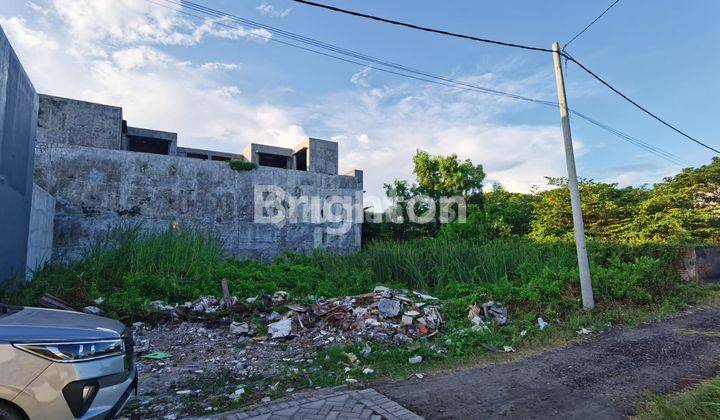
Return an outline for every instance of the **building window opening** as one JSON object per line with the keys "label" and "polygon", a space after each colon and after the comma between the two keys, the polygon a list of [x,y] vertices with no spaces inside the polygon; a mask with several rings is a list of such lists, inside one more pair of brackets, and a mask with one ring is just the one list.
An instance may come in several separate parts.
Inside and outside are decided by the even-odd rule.
{"label": "building window opening", "polygon": [[169,153],[169,142],[164,140],[151,139],[140,137],[134,137],[128,136],[128,151],[168,155]]}
{"label": "building window opening", "polygon": [[225,156],[213,155],[211,158],[211,160],[216,161],[229,161],[232,159],[229,157]]}
{"label": "building window opening", "polygon": [[307,154],[308,149],[307,148],[303,148],[294,153],[295,159],[295,169],[303,171],[307,171]]}
{"label": "building window opening", "polygon": [[208,156],[206,154],[202,154],[198,153],[187,152],[186,155],[186,157],[190,158],[206,160],[208,159]]}
{"label": "building window opening", "polygon": [[259,163],[260,166],[264,166],[271,167],[287,169],[288,160],[287,156],[271,154],[263,153],[258,153]]}

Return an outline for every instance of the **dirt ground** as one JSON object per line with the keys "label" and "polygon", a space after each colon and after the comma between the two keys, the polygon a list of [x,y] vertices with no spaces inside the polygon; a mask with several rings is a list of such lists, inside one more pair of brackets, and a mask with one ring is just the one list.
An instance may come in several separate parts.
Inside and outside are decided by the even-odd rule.
{"label": "dirt ground", "polygon": [[513,362],[455,372],[430,375],[423,378],[403,381],[386,381],[373,384],[373,388],[416,413],[429,419],[448,418],[557,418],[609,419],[624,418],[633,413],[645,390],[661,394],[680,390],[700,380],[720,374],[720,307],[693,311],[680,317],[627,329],[612,330],[582,342]]}

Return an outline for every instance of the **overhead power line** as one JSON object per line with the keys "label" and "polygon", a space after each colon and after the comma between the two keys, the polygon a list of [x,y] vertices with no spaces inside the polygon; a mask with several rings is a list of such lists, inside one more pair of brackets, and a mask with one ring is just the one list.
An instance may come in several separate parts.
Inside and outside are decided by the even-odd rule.
{"label": "overhead power line", "polygon": [[[480,42],[504,46],[552,53],[553,51],[549,49],[487,39],[412,24],[348,10],[311,1],[303,0],[293,0],[293,1],[304,4],[329,10],[335,12],[346,14],[391,24],[418,30]],[[559,54],[568,60],[578,65],[584,71],[630,103],[645,113],[684,137],[716,153],[720,154],[719,150],[687,134],[683,131],[669,123],[636,102],[611,85],[599,76],[564,51],[560,51]]]}
{"label": "overhead power line", "polygon": [[585,32],[599,20],[611,9],[621,0],[616,0],[610,5],[598,16],[584,28],[574,36],[570,40],[564,44],[563,49],[564,49],[568,46]]}
{"label": "overhead power line", "polygon": [[[228,23],[236,22],[255,29],[264,29],[272,34],[292,39],[298,42],[352,57],[351,59],[300,45],[260,34],[253,35],[267,40],[352,64],[366,67],[383,72],[416,80],[461,90],[503,97],[535,103],[550,107],[557,108],[558,104],[552,101],[538,99],[488,88],[458,80],[435,75],[431,73],[381,59],[330,44],[233,15],[187,1],[177,0],[145,0],[151,3],[170,9],[202,21],[230,29],[236,29],[241,28]],[[642,141],[580,113],[570,110],[577,116],[607,131],[621,139],[630,143],[674,164],[685,165],[677,156]],[[212,19],[169,6],[167,4],[195,11],[212,17]],[[392,67],[393,71],[381,66]],[[378,65],[367,64],[370,62]],[[162,4],[157,1],[167,3]]]}
{"label": "overhead power line", "polygon": [[482,38],[474,36],[447,31],[408,23],[376,16],[353,11],[310,1],[304,0],[292,0],[296,2],[337,12],[382,22],[414,29],[434,33],[481,42],[516,48],[552,53],[551,49],[501,41]]}

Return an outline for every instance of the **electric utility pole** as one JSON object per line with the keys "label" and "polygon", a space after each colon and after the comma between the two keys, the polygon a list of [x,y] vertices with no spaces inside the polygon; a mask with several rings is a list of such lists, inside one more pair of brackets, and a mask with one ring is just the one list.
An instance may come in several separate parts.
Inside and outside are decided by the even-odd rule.
{"label": "electric utility pole", "polygon": [[565,88],[558,43],[554,42],[552,46],[557,89],[564,142],[568,177],[568,185],[570,194],[574,229],[582,298],[583,307],[587,310],[594,310],[594,300],[586,246],[584,225],[574,155]]}

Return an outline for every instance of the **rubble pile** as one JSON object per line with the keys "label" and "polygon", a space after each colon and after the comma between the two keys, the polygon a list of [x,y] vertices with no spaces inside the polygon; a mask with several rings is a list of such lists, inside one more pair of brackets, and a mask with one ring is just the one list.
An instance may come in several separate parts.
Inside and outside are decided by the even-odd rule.
{"label": "rubble pile", "polygon": [[[438,298],[414,291],[390,289],[379,285],[372,293],[331,299],[315,298],[307,303],[293,302],[287,292],[279,291],[272,294],[244,299],[247,305],[260,304],[262,308],[267,308],[269,313],[259,313],[260,319],[267,323],[267,335],[257,335],[258,325],[253,325],[250,321],[244,322],[233,321],[229,327],[229,332],[235,335],[250,336],[257,341],[269,339],[289,339],[304,337],[314,340],[316,345],[333,344],[361,339],[384,343],[407,344],[416,339],[429,339],[444,331],[444,318]],[[175,319],[186,319],[193,315],[209,315],[224,311],[243,311],[243,304],[235,297],[230,297],[231,307],[222,299],[211,296],[202,296],[195,301],[173,306],[155,300],[149,304],[155,310],[169,314]]]}
{"label": "rubble pile", "polygon": [[[167,315],[168,321],[159,324],[133,323],[136,357],[140,379],[139,399],[129,411],[139,418],[169,418],[182,417],[183,399],[201,395],[206,399],[215,389],[186,388],[188,379],[220,375],[225,372],[241,383],[246,380],[256,384],[265,378],[274,384],[275,378],[286,373],[287,369],[318,369],[316,359],[319,350],[328,346],[364,342],[364,349],[357,354],[347,353],[349,365],[354,366],[360,357],[373,351],[367,342],[404,344],[430,339],[444,333],[445,324],[440,301],[434,297],[416,292],[377,287],[372,293],[328,299],[314,298],[303,301],[293,300],[288,293],[282,292],[243,299],[205,296],[184,304],[170,305],[159,301],[150,303],[155,310]],[[422,362],[422,357],[416,355],[407,361],[412,364]],[[372,375],[375,369],[364,367],[361,374]],[[347,378],[346,383],[358,382],[353,378]]]}

